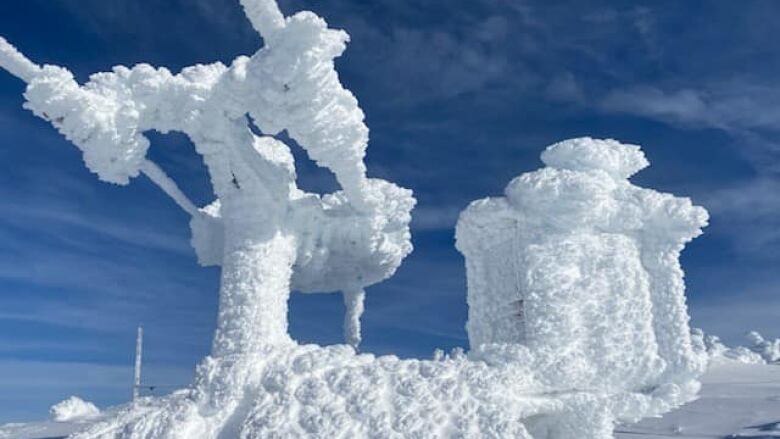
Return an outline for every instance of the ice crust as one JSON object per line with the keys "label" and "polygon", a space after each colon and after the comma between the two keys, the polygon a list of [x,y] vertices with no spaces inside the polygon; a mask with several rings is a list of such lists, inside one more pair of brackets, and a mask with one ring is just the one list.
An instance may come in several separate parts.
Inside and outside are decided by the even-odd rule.
{"label": "ice crust", "polygon": [[[192,243],[201,264],[222,266],[218,321],[211,354],[198,367],[194,385],[164,398],[146,398],[76,434],[74,438],[290,438],[297,437],[610,439],[615,423],[658,415],[694,398],[707,356],[692,345],[684,296],[683,273],[677,259],[685,243],[697,236],[707,221],[707,212],[685,199],[634,186],[626,179],[649,164],[639,148],[612,140],[574,139],[551,146],[541,155],[546,168],[514,178],[503,197],[476,201],[462,214],[457,229],[457,247],[467,258],[470,352],[437,353],[432,360],[408,360],[357,353],[365,288],[390,277],[412,249],[409,226],[415,201],[410,191],[383,180],[368,178],[364,159],[369,134],[356,98],[340,84],[333,60],[345,50],[348,34],[328,28],[324,20],[308,11],[285,18],[273,0],[241,0],[247,16],[266,44],[251,57],[239,57],[228,66],[219,63],[189,67],[176,74],[144,64],[94,75],[82,86],[65,67],[35,65],[4,40],[0,40],[0,65],[28,83],[25,107],[51,123],[83,153],[85,165],[103,181],[124,185],[143,172],[191,216]],[[206,164],[218,199],[206,206],[196,207],[161,169],[145,157],[150,146],[146,131],[187,133]],[[354,347],[298,345],[287,333],[287,304],[290,291],[345,293],[345,339]],[[342,190],[324,195],[304,192],[296,186],[295,163],[289,147],[273,136],[285,130],[316,163],[334,172]]]}

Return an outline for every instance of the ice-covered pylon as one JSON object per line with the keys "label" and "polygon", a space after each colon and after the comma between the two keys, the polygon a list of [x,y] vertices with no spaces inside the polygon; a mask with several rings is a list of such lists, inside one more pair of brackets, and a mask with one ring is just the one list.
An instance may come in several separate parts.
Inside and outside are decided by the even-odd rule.
{"label": "ice-covered pylon", "polygon": [[504,197],[475,201],[463,212],[457,226],[457,248],[466,256],[469,314],[467,329],[472,349],[490,343],[517,343],[527,346],[538,357],[540,369],[553,381],[580,388],[640,389],[668,382],[685,382],[698,376],[705,366],[705,359],[692,348],[679,255],[685,244],[698,235],[707,223],[707,212],[686,199],[634,186],[627,179],[649,164],[638,146],[622,144],[616,141],[578,138],[551,145],[541,154],[545,168],[516,177],[506,188]]}
{"label": "ice-covered pylon", "polygon": [[[410,212],[415,202],[410,191],[383,180],[367,178],[364,160],[369,134],[355,96],[341,86],[333,63],[346,47],[347,33],[328,28],[324,20],[307,11],[285,18],[273,0],[241,0],[248,17],[266,45],[251,57],[238,57],[229,67],[219,63],[189,67],[176,74],[144,64],[93,75],[88,83],[80,86],[66,68],[33,64],[6,41],[0,38],[0,66],[28,83],[25,107],[51,123],[82,151],[87,167],[103,181],[124,185],[143,172],[192,217],[193,244],[202,265],[222,265],[219,316],[212,352],[214,356],[240,355],[260,351],[265,344],[291,344],[287,329],[287,301],[291,288],[307,292],[346,292],[345,335],[354,346],[360,340],[359,323],[364,288],[390,277],[412,249],[409,230]],[[150,145],[145,131],[182,132],[189,136],[206,165],[218,200],[199,210],[164,172],[145,157]],[[284,129],[318,164],[333,171],[343,190],[323,196],[305,192],[297,188],[294,162],[288,146],[273,137]],[[252,123],[265,135],[253,135]]]}

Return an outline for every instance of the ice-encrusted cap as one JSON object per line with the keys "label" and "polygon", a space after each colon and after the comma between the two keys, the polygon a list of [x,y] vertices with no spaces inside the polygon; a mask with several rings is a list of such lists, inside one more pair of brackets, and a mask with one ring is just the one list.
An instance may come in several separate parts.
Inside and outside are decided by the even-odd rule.
{"label": "ice-encrusted cap", "polygon": [[602,170],[606,172],[616,179],[626,179],[650,164],[638,145],[624,144],[612,139],[595,139],[588,137],[582,137],[563,141],[549,146],[541,155],[542,161],[549,167],[579,171]]}

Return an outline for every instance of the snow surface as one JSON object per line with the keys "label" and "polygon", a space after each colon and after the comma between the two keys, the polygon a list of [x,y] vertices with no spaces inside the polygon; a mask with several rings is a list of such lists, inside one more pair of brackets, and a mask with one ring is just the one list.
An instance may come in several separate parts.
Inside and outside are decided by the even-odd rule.
{"label": "snow surface", "polygon": [[67,399],[60,402],[51,407],[50,411],[53,420],[58,422],[75,421],[92,418],[94,418],[100,415],[100,411],[93,403],[85,401],[76,396],[72,396]]}
{"label": "snow surface", "polygon": [[721,358],[713,361],[708,371],[702,379],[702,388],[699,399],[660,418],[648,419],[637,424],[618,426],[616,433],[617,439],[636,439],[641,438],[654,439],[673,438],[686,439],[760,438],[780,438],[780,367],[771,365],[747,364]]}

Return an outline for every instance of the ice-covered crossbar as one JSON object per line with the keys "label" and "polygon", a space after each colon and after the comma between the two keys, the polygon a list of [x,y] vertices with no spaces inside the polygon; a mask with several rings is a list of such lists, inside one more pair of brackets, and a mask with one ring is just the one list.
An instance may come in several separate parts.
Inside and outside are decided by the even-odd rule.
{"label": "ice-covered crossbar", "polygon": [[31,81],[34,76],[40,71],[40,67],[32,62],[23,55],[4,38],[0,36],[0,67],[6,70],[10,73],[26,82]]}

